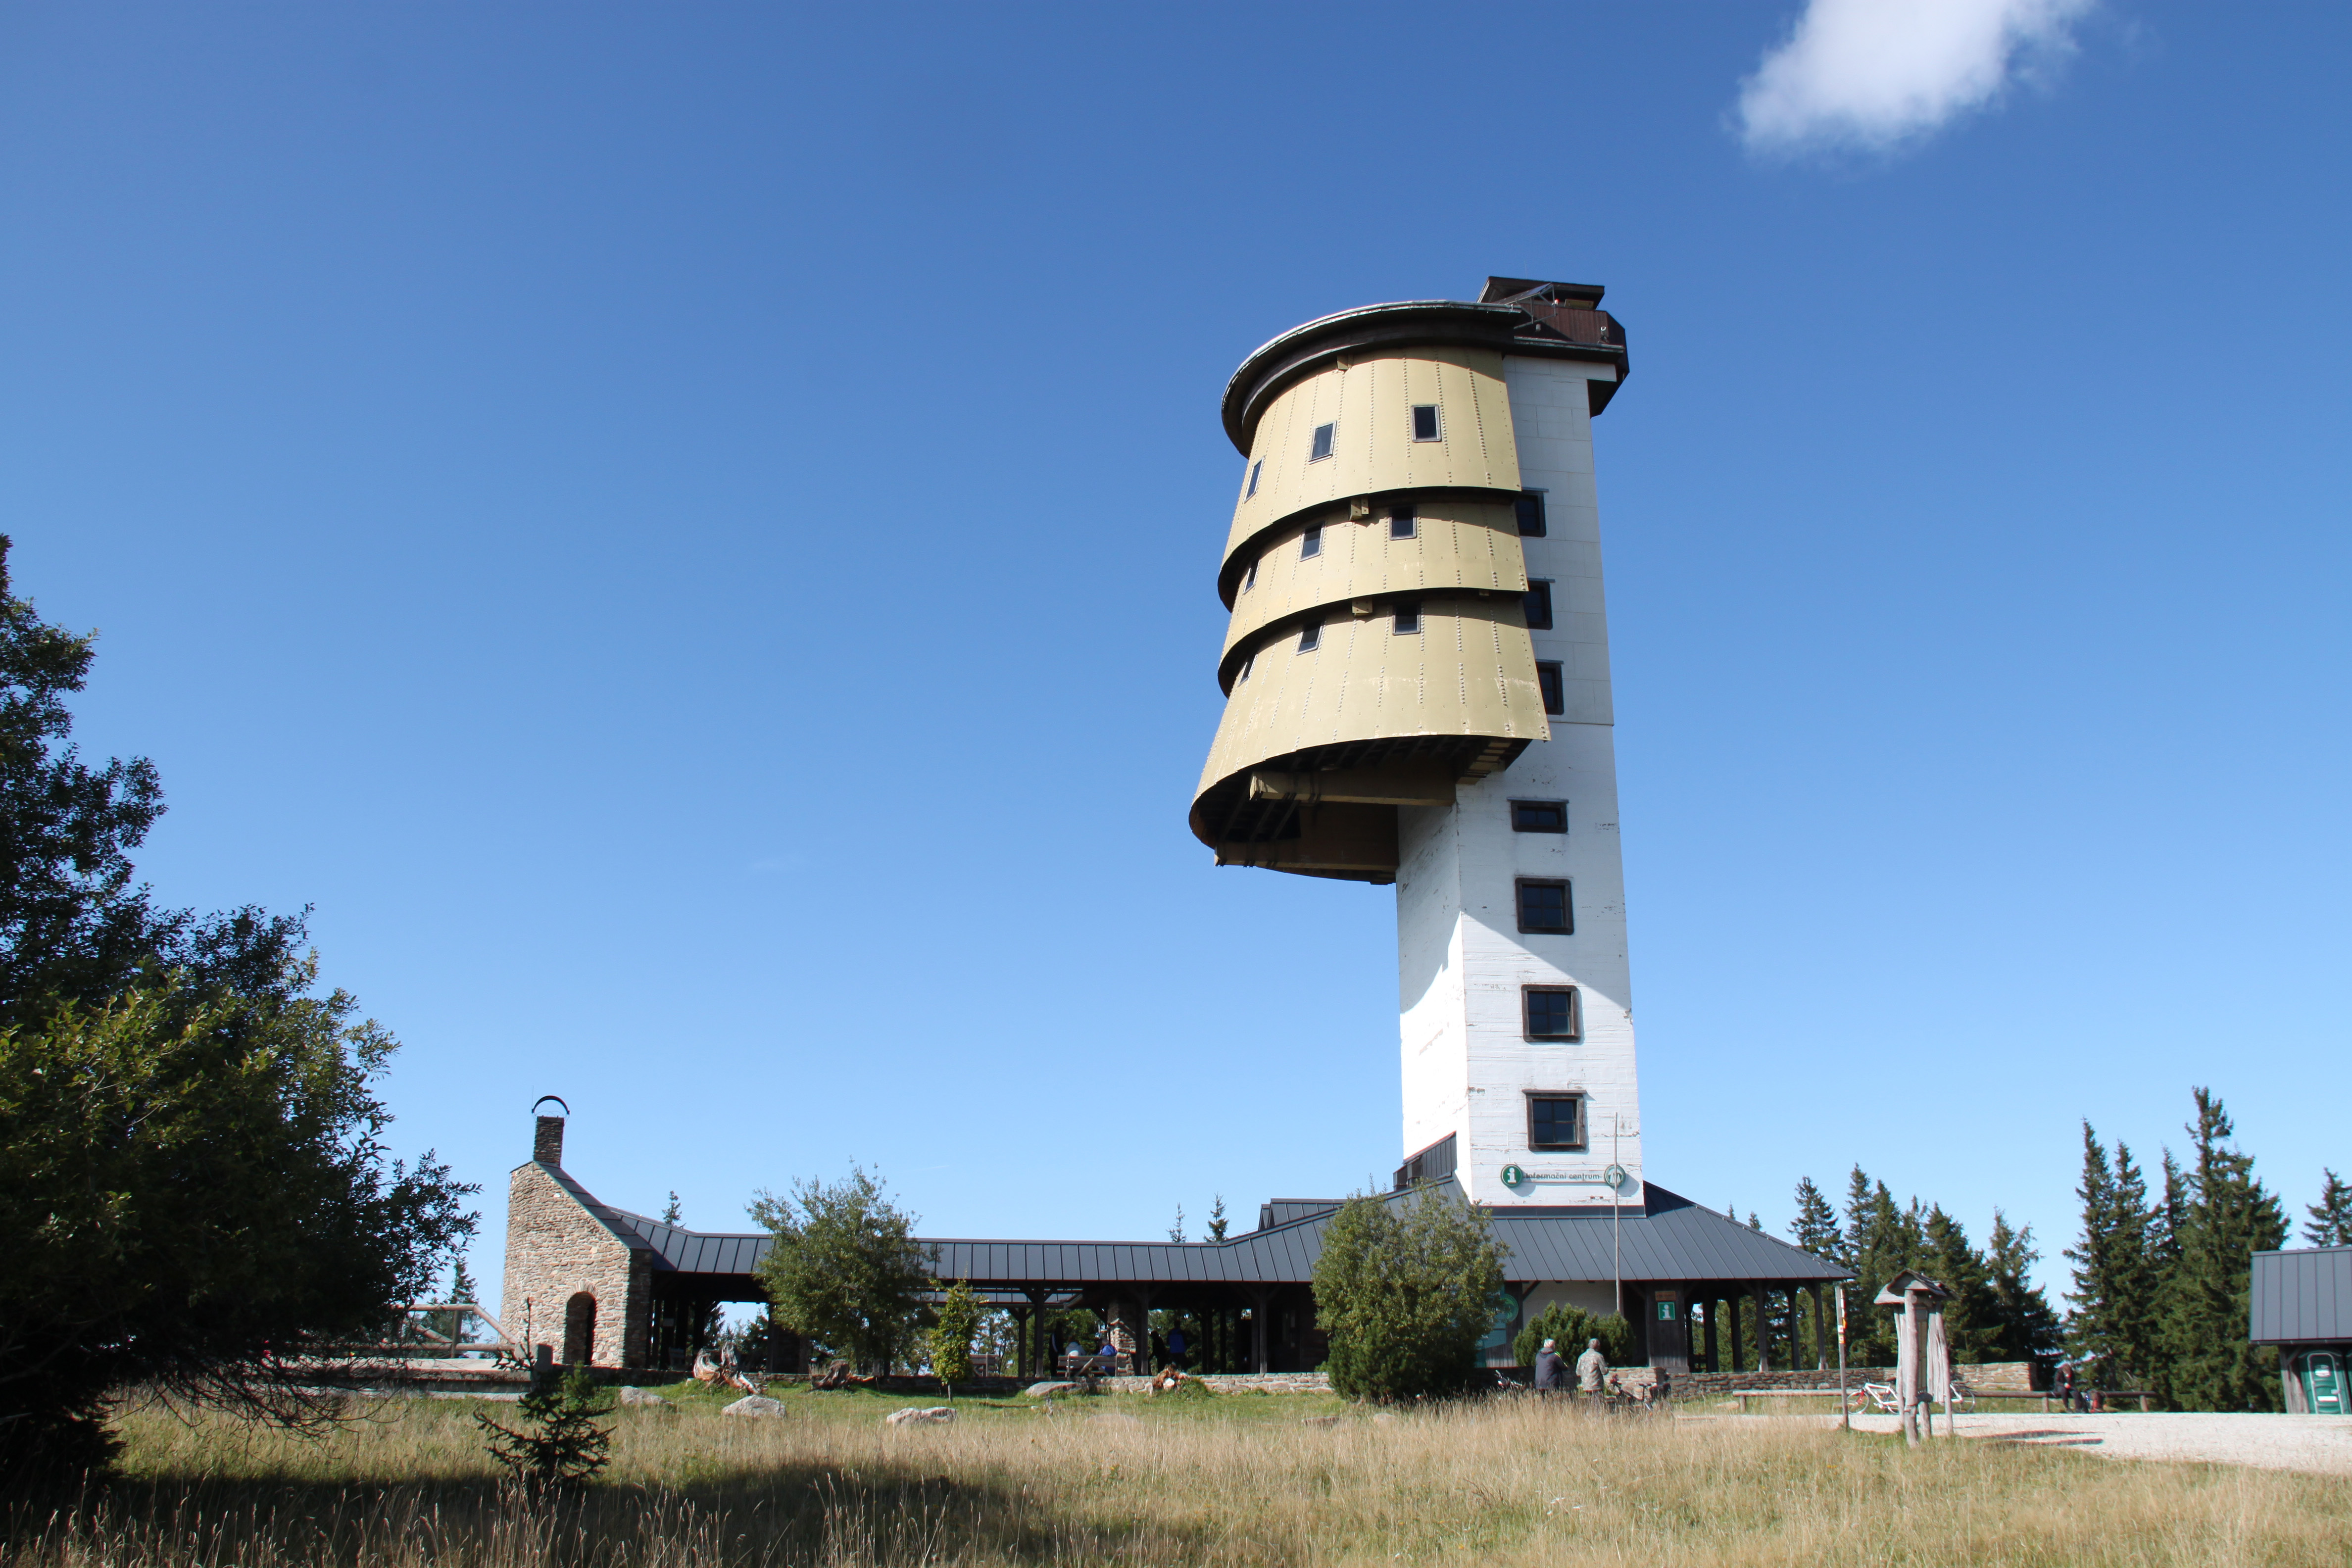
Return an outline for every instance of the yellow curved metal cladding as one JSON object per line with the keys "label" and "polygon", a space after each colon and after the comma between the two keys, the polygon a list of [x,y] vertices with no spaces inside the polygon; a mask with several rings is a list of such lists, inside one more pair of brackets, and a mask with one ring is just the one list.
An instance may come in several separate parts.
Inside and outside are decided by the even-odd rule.
{"label": "yellow curved metal cladding", "polygon": [[1218,672],[1229,698],[1192,810],[1192,827],[1220,862],[1380,882],[1395,879],[1399,806],[1452,804],[1455,784],[1497,771],[1549,731],[1522,603],[1528,586],[1515,509],[1520,477],[1500,353],[1471,346],[1402,344],[1335,353],[1263,398],[1247,437],[1248,463],[1220,573],[1220,592],[1232,611]]}
{"label": "yellow curved metal cladding", "polygon": [[1219,666],[1220,683],[1230,692],[1240,663],[1263,633],[1330,606],[1368,602],[1382,605],[1434,594],[1524,594],[1528,587],[1514,503],[1492,498],[1442,494],[1433,500],[1401,499],[1380,504],[1315,509],[1276,529],[1244,560],[1226,637]]}
{"label": "yellow curved metal cladding", "polygon": [[[1273,399],[1258,416],[1226,550],[1229,561],[1255,537],[1304,510],[1352,497],[1413,488],[1475,487],[1517,492],[1520,480],[1500,353],[1467,348],[1417,348],[1407,353],[1349,356],[1296,383]],[[1436,438],[1415,438],[1415,408],[1436,409]]]}

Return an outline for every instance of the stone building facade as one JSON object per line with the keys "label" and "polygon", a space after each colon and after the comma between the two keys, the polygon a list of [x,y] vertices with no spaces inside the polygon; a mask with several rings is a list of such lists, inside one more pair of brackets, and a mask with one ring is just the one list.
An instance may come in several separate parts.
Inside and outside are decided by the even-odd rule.
{"label": "stone building facade", "polygon": [[561,1363],[611,1366],[645,1365],[656,1254],[647,1242],[562,1172],[563,1117],[542,1115],[536,1121],[532,1159],[510,1173],[501,1321],[510,1334],[534,1350],[545,1344]]}

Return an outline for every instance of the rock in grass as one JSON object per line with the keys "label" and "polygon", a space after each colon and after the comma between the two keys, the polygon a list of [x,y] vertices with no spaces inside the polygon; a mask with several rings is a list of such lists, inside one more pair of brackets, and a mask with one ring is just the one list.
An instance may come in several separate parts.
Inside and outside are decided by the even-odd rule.
{"label": "rock in grass", "polygon": [[1024,1392],[1025,1397],[1046,1398],[1076,1391],[1079,1384],[1070,1381],[1045,1381],[1030,1384]]}
{"label": "rock in grass", "polygon": [[630,1386],[622,1386],[616,1390],[618,1403],[623,1405],[654,1406],[667,1410],[675,1408],[668,1401],[646,1389]]}
{"label": "rock in grass", "polygon": [[784,1406],[779,1400],[761,1395],[748,1395],[725,1406],[720,1414],[732,1416],[753,1417],[779,1417],[787,1414]]}
{"label": "rock in grass", "polygon": [[886,1424],[894,1426],[928,1424],[938,1425],[950,1424],[956,1420],[956,1413],[953,1408],[942,1405],[930,1407],[907,1407],[892,1412],[884,1418]]}

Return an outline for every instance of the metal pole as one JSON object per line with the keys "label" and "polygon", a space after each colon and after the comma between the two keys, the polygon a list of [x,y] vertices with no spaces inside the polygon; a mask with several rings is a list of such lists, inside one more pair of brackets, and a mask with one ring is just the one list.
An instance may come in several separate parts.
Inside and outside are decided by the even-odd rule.
{"label": "metal pole", "polygon": [[1843,1429],[1851,1431],[1851,1407],[1847,1391],[1846,1335],[1846,1314],[1843,1284],[1833,1286],[1836,1297],[1836,1323],[1839,1384]]}
{"label": "metal pole", "polygon": [[[1611,1181],[1612,1221],[1612,1272],[1616,1312],[1622,1318],[1623,1311],[1619,1223],[1622,1193],[1616,1181]],[[1612,1171],[1622,1170],[1618,1159],[1622,1114],[1612,1112]]]}

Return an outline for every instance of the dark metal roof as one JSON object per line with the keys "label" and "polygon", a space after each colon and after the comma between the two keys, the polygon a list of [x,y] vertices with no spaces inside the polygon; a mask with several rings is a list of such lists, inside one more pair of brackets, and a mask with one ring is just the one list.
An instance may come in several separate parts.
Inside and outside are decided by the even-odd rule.
{"label": "dark metal roof", "polygon": [[2352,1247],[2256,1252],[2252,1258],[2250,1340],[2254,1343],[2352,1342]]}
{"label": "dark metal roof", "polygon": [[614,1210],[615,1217],[643,1238],[672,1271],[704,1274],[748,1274],[771,1240],[765,1233],[739,1234],[695,1232],[645,1216]]}
{"label": "dark metal roof", "polygon": [[1624,332],[1612,317],[1598,309],[1599,287],[1511,280],[1528,283],[1538,298],[1514,296],[1510,301],[1414,300],[1382,303],[1336,312],[1291,329],[1252,352],[1230,380],[1221,405],[1224,427],[1236,448],[1247,457],[1258,416],[1283,388],[1347,351],[1427,343],[1465,343],[1516,353],[1601,361],[1617,366],[1618,380],[1591,385],[1592,411],[1598,414],[1629,371]]}
{"label": "dark metal roof", "polygon": [[[927,1238],[937,1277],[992,1288],[1113,1284],[1268,1286],[1308,1283],[1326,1227],[1340,1200],[1290,1200],[1265,1204],[1261,1229],[1218,1242],[1190,1243]],[[1622,1277],[1633,1280],[1749,1280],[1799,1283],[1846,1279],[1849,1271],[1650,1184],[1641,1207],[1626,1206],[1614,1228]],[[1508,1249],[1504,1272],[1512,1281],[1605,1280],[1613,1277],[1609,1212],[1582,1208],[1496,1212],[1495,1232]],[[701,1234],[608,1208],[607,1214],[659,1258],[656,1267],[688,1274],[748,1276],[770,1243],[766,1234]],[[1452,1195],[1459,1187],[1448,1181],[1433,1189]],[[1402,1201],[1410,1194],[1387,1194],[1383,1201]]]}

